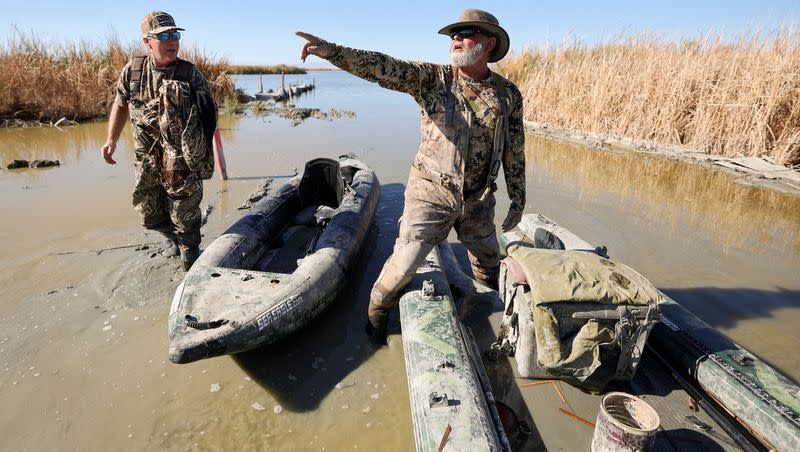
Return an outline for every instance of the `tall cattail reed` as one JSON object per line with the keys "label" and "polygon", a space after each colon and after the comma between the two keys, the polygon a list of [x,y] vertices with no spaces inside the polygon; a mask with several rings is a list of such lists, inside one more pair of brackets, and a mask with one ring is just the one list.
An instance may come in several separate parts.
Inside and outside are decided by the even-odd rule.
{"label": "tall cattail reed", "polygon": [[237,99],[237,95],[235,85],[229,71],[229,61],[223,57],[219,57],[212,53],[203,49],[191,47],[186,49],[181,49],[180,57],[195,64],[207,79],[217,105],[222,105],[226,99]]}
{"label": "tall cattail reed", "polygon": [[800,166],[800,29],[794,25],[770,33],[748,32],[731,40],[722,35],[707,35],[699,39],[672,41],[645,34],[620,38],[590,47],[573,40],[556,47],[526,50],[503,60],[497,69],[517,83],[525,98],[525,116],[527,120],[568,128],[684,146],[713,154],[733,157],[748,156],[767,156],[787,166]]}
{"label": "tall cattail reed", "polygon": [[[109,36],[104,44],[98,45],[85,42],[59,44],[44,41],[33,34],[27,34],[17,31],[4,45],[0,43],[0,123],[8,119],[51,121],[64,117],[81,120],[104,117],[108,114],[113,101],[117,81],[123,67],[132,55],[144,53],[143,45],[139,43],[123,45],[116,36]],[[195,63],[208,79],[217,101],[220,105],[225,97],[235,96],[235,87],[227,72],[227,59],[212,56],[194,48],[181,51],[181,57]]]}
{"label": "tall cattail reed", "polygon": [[128,50],[114,37],[108,38],[104,46],[96,46],[84,41],[76,43],[56,44],[46,42],[33,35],[18,32],[0,47],[0,118],[7,119],[40,120],[45,121],[57,119],[64,116],[74,119],[92,118],[107,114],[112,97],[110,87],[114,85],[121,69],[127,59]]}

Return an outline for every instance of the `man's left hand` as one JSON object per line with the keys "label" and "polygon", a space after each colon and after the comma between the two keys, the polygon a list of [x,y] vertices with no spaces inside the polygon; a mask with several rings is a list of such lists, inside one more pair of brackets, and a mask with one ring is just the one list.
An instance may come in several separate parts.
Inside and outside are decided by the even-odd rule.
{"label": "man's left hand", "polygon": [[521,220],[522,216],[522,212],[518,212],[513,210],[509,210],[508,214],[503,222],[501,227],[503,232],[507,232],[514,228]]}

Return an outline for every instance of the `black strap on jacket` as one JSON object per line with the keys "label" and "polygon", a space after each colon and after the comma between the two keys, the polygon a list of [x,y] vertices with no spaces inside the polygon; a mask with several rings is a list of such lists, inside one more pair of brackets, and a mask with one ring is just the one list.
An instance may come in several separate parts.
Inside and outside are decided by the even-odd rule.
{"label": "black strap on jacket", "polygon": [[[133,57],[131,64],[130,94],[132,99],[139,99],[141,92],[141,85],[142,75],[144,68],[145,61],[148,57],[147,54]],[[187,61],[178,59],[171,79],[186,82],[190,82],[194,65]]]}
{"label": "black strap on jacket", "polygon": [[453,127],[453,118],[455,106],[455,90],[456,80],[458,73],[458,69],[454,66],[452,72],[453,76],[449,79],[445,77],[447,88],[447,94],[445,108],[445,126],[449,128]]}
{"label": "black strap on jacket", "polygon": [[497,188],[495,182],[498,177],[501,164],[501,160],[506,146],[510,143],[509,118],[509,114],[506,96],[506,90],[501,87],[501,79],[496,73],[491,72],[501,111],[501,115],[497,122],[492,152],[492,156],[490,160],[490,170],[486,185],[480,198],[481,201],[485,201],[489,194]]}

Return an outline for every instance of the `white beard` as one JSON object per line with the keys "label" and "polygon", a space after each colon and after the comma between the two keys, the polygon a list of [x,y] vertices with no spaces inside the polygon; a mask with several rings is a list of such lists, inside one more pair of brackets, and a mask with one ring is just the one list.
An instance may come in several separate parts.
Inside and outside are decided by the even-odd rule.
{"label": "white beard", "polygon": [[478,43],[471,49],[463,51],[459,53],[455,53],[451,50],[450,59],[452,64],[457,67],[467,67],[476,64],[480,59],[484,48],[482,44]]}

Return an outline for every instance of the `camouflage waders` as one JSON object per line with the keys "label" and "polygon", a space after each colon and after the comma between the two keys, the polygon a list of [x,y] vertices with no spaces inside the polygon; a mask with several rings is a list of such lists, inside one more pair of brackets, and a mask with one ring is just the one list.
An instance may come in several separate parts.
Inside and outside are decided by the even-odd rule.
{"label": "camouflage waders", "polygon": [[332,44],[331,63],[359,77],[379,83],[383,87],[411,94],[421,107],[421,143],[413,163],[405,194],[405,203],[399,235],[392,253],[371,291],[369,311],[371,325],[378,331],[384,330],[388,313],[397,305],[399,292],[409,281],[429,251],[455,228],[459,239],[468,250],[474,277],[495,287],[499,270],[499,250],[494,223],[495,200],[493,178],[502,163],[512,210],[522,213],[525,203],[525,179],[524,134],[522,122],[522,96],[511,82],[493,73],[485,80],[478,81],[457,77],[453,67],[399,60],[380,53],[353,49]]}
{"label": "camouflage waders", "polygon": [[484,202],[475,197],[464,201],[460,192],[414,175],[412,170],[405,193],[405,204],[398,237],[395,243],[393,253],[386,262],[372,289],[368,314],[374,327],[380,327],[397,303],[399,293],[412,278],[417,268],[436,244],[446,239],[451,229],[455,228],[458,238],[466,246],[475,278],[483,282],[496,281],[499,270],[499,249],[494,222],[495,195],[490,194]]}
{"label": "camouflage waders", "polygon": [[[155,68],[148,58],[144,61],[139,60],[140,68],[134,68],[136,61],[125,66],[117,88],[117,103],[128,104],[134,131],[136,177],[132,201],[144,227],[161,233],[178,245],[185,269],[189,268],[199,255],[201,217],[200,204],[203,195],[202,180],[210,177],[213,172],[213,160],[198,117],[198,110],[192,90],[199,96],[211,97],[206,81],[195,67],[180,59],[166,68]],[[188,81],[172,80],[180,63],[186,71]]]}

